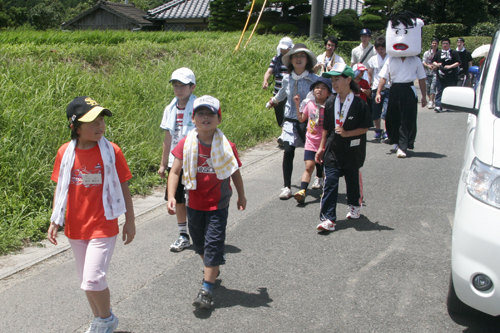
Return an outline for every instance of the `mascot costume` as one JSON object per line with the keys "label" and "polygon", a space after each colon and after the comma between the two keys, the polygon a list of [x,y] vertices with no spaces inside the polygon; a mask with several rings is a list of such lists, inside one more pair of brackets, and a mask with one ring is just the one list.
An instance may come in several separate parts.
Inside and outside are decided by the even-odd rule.
{"label": "mascot costume", "polygon": [[394,145],[394,150],[399,158],[406,158],[407,149],[413,149],[417,130],[417,116],[418,100],[416,90],[413,84],[414,80],[418,79],[422,97],[421,102],[424,107],[427,102],[425,84],[426,74],[421,59],[417,56],[421,51],[421,40],[423,21],[414,14],[406,11],[390,15],[388,21],[386,35],[386,44],[387,54],[391,56],[384,65],[379,75],[381,77],[375,101],[379,104],[381,99],[380,93],[388,79],[392,82],[386,117],[386,128],[390,143]]}

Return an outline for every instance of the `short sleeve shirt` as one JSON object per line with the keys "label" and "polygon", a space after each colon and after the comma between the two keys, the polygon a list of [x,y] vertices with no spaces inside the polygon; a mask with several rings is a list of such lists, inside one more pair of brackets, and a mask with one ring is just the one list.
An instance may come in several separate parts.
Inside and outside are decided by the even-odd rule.
{"label": "short sleeve shirt", "polygon": [[[119,233],[118,224],[118,219],[108,220],[104,216],[103,195],[104,172],[102,172],[104,167],[99,147],[97,144],[94,148],[83,150],[75,147],[75,160],[71,172],[71,177],[68,192],[65,226],[64,232],[67,237],[71,239],[77,239],[88,240],[96,238],[102,238],[113,237]],[[116,144],[112,143],[115,153],[116,160],[115,164],[119,179],[121,183],[128,181],[132,176],[124,156],[121,150]],[[59,148],[55,161],[51,179],[56,182],[58,181],[60,166],[64,153],[70,143],[66,143]],[[102,180],[101,184],[84,184],[82,174],[98,174],[102,175]]]}
{"label": "short sleeve shirt", "polygon": [[[369,59],[368,63],[368,67],[372,69],[373,69],[373,75],[372,80],[373,80],[371,88],[374,90],[378,89],[379,84],[380,80],[380,75],[379,75],[382,68],[385,63],[390,57],[388,54],[383,60],[382,57],[378,54]],[[390,81],[388,80],[387,79],[384,89],[389,89],[390,87]]]}
{"label": "short sleeve shirt", "polygon": [[284,74],[288,74],[288,70],[286,66],[282,63],[282,55],[278,56],[274,56],[270,63],[269,68],[273,69],[273,73],[274,73],[274,69],[281,63],[280,68],[278,72],[274,77],[275,83],[274,88],[274,92],[273,90],[274,95],[279,91],[282,86],[282,82]]}
{"label": "short sleeve shirt", "polygon": [[317,117],[318,109],[314,101],[309,101],[304,108],[303,113],[305,115],[308,117],[307,131],[306,135],[305,150],[314,151],[315,153],[318,149],[322,138],[323,129],[324,113],[324,107],[319,107],[319,116]]}
{"label": "short sleeve shirt", "polygon": [[[212,211],[225,208],[229,205],[229,201],[232,194],[232,190],[230,184],[230,177],[223,180],[218,179],[215,173],[211,158],[211,146],[208,146],[199,141],[198,148],[197,175],[196,173],[197,190],[187,190],[187,200],[186,205],[190,208],[201,211]],[[184,137],[172,151],[173,155],[181,161],[183,158],[183,150],[186,137]],[[234,143],[229,142],[240,168],[242,164],[240,160]]]}
{"label": "short sleeve shirt", "polygon": [[406,57],[404,61],[399,57],[390,57],[386,62],[382,68],[380,72],[380,76],[388,80],[390,79],[392,83],[403,83],[412,82],[416,79],[425,79],[427,76],[420,58],[414,56],[410,57]]}
{"label": "short sleeve shirt", "polygon": [[[366,48],[362,48],[362,44],[355,48],[351,51],[351,63],[356,64],[356,63],[360,63],[363,58],[365,58],[362,65],[368,66],[368,60],[373,56],[377,54],[376,51],[375,47],[370,43],[369,42]],[[371,50],[367,56],[365,57],[364,56],[366,53],[371,47]]]}

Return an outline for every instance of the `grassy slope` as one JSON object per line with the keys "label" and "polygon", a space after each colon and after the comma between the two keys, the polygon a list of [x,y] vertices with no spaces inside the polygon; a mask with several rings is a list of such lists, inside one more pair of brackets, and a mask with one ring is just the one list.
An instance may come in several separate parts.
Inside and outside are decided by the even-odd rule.
{"label": "grassy slope", "polygon": [[[164,107],[173,97],[173,91],[168,82],[171,72],[180,67],[189,67],[195,72],[197,80],[196,95],[210,94],[220,99],[223,111],[222,131],[240,150],[279,134],[273,111],[263,108],[271,93],[261,89],[263,75],[276,49],[280,36],[254,36],[247,48],[235,53],[234,49],[239,39],[239,33],[217,33],[201,32],[193,33],[163,32],[141,33],[119,32],[39,32],[12,31],[0,33],[0,153],[0,254],[14,250],[25,244],[44,238],[49,219],[55,184],[49,180],[57,148],[70,138],[65,117],[66,106],[76,96],[89,95],[113,112],[114,117],[107,120],[106,137],[122,147],[134,177],[130,183],[133,194],[147,193],[151,186],[161,182],[156,173],[159,164],[163,132],[159,127]],[[323,47],[306,42],[316,54]]]}

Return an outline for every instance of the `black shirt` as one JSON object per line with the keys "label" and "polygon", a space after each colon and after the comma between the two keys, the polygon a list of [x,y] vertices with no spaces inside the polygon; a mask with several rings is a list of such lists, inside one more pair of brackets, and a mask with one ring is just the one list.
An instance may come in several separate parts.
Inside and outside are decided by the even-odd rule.
{"label": "black shirt", "polygon": [[457,51],[458,54],[460,58],[460,62],[461,62],[459,74],[468,74],[468,64],[473,60],[471,54],[471,52],[466,49],[462,50],[464,51]]}
{"label": "black shirt", "polygon": [[444,66],[455,64],[457,62],[461,63],[460,57],[457,51],[449,48],[449,56],[446,51],[442,50],[437,51],[433,59],[433,62],[441,63],[443,65],[438,69],[438,73],[437,77],[442,80],[458,80],[457,73],[458,69],[456,68],[448,69],[444,69]]}
{"label": "black shirt", "polygon": [[[324,166],[335,167],[342,169],[354,169],[363,167],[366,154],[366,133],[358,136],[344,138],[340,135],[335,133],[335,114],[334,109],[335,95],[328,98],[325,104],[325,113],[323,127],[328,133],[324,157]],[[373,126],[373,122],[371,116],[367,103],[359,97],[355,96],[347,114],[347,117],[343,126],[344,130],[349,131],[361,128],[369,128]]]}

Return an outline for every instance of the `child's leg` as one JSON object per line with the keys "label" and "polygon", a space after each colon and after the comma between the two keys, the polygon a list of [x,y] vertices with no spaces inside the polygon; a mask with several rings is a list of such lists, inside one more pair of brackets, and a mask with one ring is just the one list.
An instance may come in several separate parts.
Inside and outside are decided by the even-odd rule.
{"label": "child's leg", "polygon": [[[176,216],[178,224],[179,236],[177,240],[169,247],[172,252],[179,252],[190,246],[190,238],[187,229],[187,217],[185,201],[185,191],[184,186],[180,180],[176,190],[175,196],[176,202]],[[181,176],[182,178],[182,171]]]}
{"label": "child's leg", "polygon": [[291,188],[291,180],[293,169],[293,163],[295,151],[295,146],[291,146],[289,142],[284,142],[284,154],[282,168],[283,168],[284,186],[285,187]]}
{"label": "child's leg", "polygon": [[361,188],[360,179],[360,173],[359,169],[344,169],[343,172],[345,177],[347,196],[347,201],[348,205],[357,207],[360,206],[360,202],[361,196],[360,192]]}
{"label": "child's leg", "polygon": [[75,256],[75,261],[82,288],[86,293],[89,304],[95,317],[106,318],[110,316],[110,293],[107,284],[106,277],[110,262],[116,242],[117,236],[106,238],[98,238],[90,240],[69,240]]}
{"label": "child's leg", "polygon": [[[315,164],[316,165],[314,160],[306,160],[305,163],[305,170],[302,176],[301,181],[301,189],[307,189],[307,185],[310,183],[312,174],[315,168]],[[303,187],[304,185],[305,182],[305,187]]]}
{"label": "child's leg", "polygon": [[335,223],[336,219],[336,208],[338,193],[339,178],[341,173],[339,169],[325,166],[324,171],[324,181],[323,194],[321,199],[320,212],[320,220],[322,221],[329,220]]}

